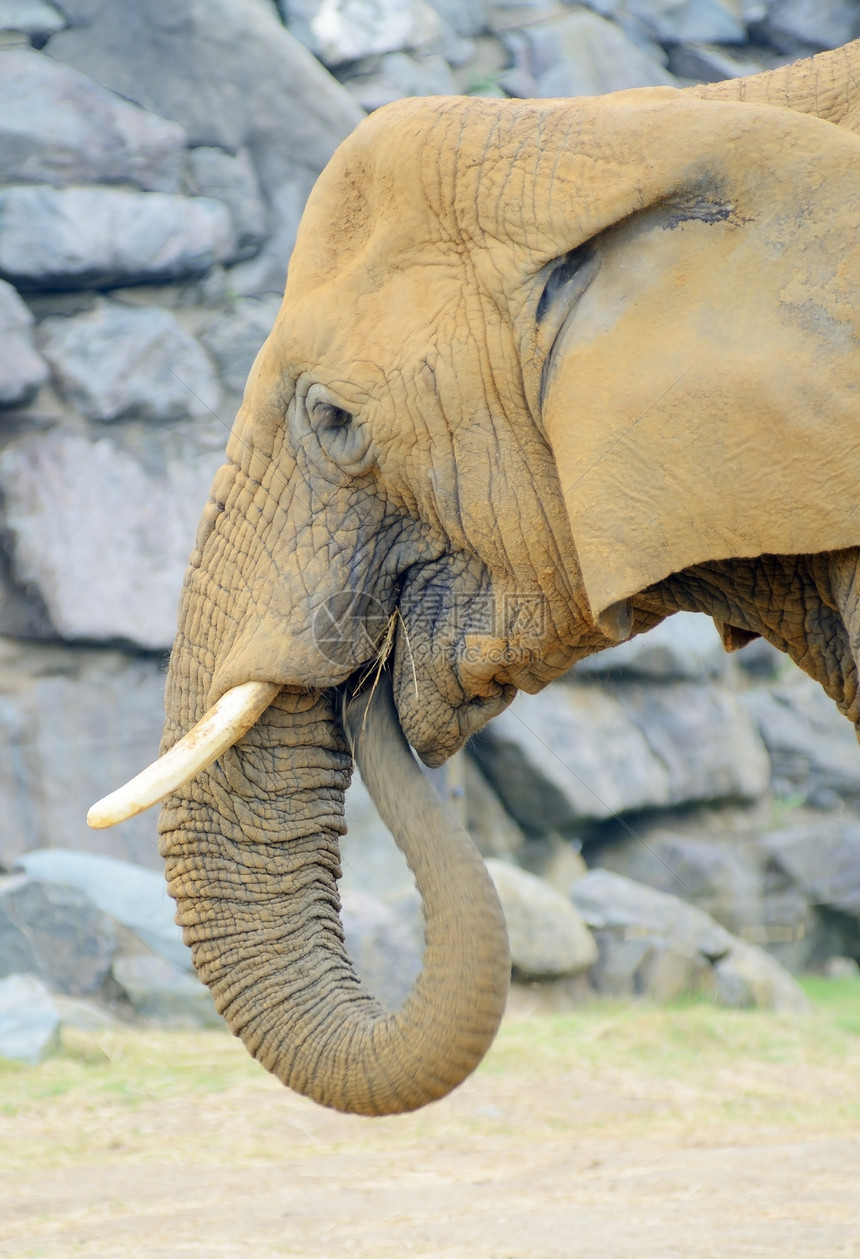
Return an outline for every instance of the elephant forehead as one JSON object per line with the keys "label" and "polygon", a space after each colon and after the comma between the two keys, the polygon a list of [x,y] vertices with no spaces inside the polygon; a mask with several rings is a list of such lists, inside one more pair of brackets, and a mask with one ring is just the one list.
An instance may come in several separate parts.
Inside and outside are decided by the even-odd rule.
{"label": "elephant forehead", "polygon": [[275,333],[280,353],[291,375],[310,374],[335,387],[344,384],[376,396],[392,387],[396,379],[411,379],[442,356],[458,351],[464,367],[469,345],[476,360],[480,357],[480,339],[470,336],[470,328],[482,319],[480,294],[456,255],[432,251],[420,251],[405,266],[402,259],[392,259],[386,268],[381,260],[363,258],[337,276],[302,292],[299,279],[289,285]]}

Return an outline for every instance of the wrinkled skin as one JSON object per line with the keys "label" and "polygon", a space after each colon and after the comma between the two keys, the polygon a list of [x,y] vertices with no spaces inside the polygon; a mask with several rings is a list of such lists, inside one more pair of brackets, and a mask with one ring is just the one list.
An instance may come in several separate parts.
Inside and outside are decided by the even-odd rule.
{"label": "wrinkled skin", "polygon": [[857,722],[857,393],[857,178],[860,53],[855,45],[782,72],[683,94],[661,88],[578,102],[407,101],[377,112],[339,149],[305,211],[280,316],[258,359],[191,558],[168,685],[166,747],[230,687],[252,679],[280,684],[280,695],[245,738],[167,803],[160,820],[170,888],[197,966],[229,1023],[269,1071],[326,1104],[370,1114],[408,1109],[443,1094],[477,1064],[501,1017],[508,963],[496,905],[473,858],[416,799],[409,759],[385,761],[398,723],[377,726],[373,700],[356,730],[375,748],[374,793],[420,878],[429,928],[424,974],[403,1012],[388,1014],[362,989],[343,950],[335,878],[351,759],[339,705],[382,652],[402,733],[428,765],[440,765],[517,692],[538,690],[582,658],[686,608],[714,615],[729,650],[761,634],[794,657]]}

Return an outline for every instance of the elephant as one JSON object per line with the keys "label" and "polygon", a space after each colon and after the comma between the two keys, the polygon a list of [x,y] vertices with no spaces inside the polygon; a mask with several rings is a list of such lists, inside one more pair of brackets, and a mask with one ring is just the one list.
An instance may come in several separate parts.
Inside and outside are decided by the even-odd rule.
{"label": "elephant", "polygon": [[[322,1104],[360,1114],[401,1113],[443,1096],[479,1064],[500,1024],[510,973],[503,919],[491,884],[466,834],[446,817],[409,747],[430,767],[440,765],[520,691],[536,692],[587,656],[647,630],[680,609],[712,615],[730,651],[761,635],[818,680],[850,721],[859,722],[860,402],[860,138],[860,42],[765,75],[693,89],[640,89],[575,100],[409,98],[372,113],[338,149],[309,197],[290,264],[283,305],[254,365],[191,555],[166,687],[165,759],[92,812],[98,826],[164,798],[159,825],[169,889],[196,966],[230,1027],[269,1072]],[[424,970],[401,1010],[387,1011],[362,986],[345,951],[337,887],[344,804],[354,758],[415,873],[428,921]]]}

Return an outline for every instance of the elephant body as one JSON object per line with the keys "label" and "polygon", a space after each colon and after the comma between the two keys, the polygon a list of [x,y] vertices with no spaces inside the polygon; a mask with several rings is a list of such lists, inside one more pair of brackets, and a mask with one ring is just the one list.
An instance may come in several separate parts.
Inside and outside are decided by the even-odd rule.
{"label": "elephant body", "polygon": [[[191,556],[168,681],[164,748],[172,747],[215,701],[246,681],[271,683],[275,698],[244,737],[167,800],[159,822],[171,894],[197,966],[232,1028],[271,1072],[326,1104],[370,1114],[410,1108],[447,1092],[479,1061],[500,1020],[509,968],[497,903],[462,835],[452,841],[419,787],[397,726],[428,765],[440,764],[520,690],[537,691],[581,659],[686,608],[714,616],[729,650],[761,635],[791,655],[857,724],[858,584],[860,193],[860,45],[765,76],[683,92],[661,87],[573,101],[406,100],[372,114],[338,150],[307,203],[277,323],[258,357]],[[344,951],[337,892],[338,846],[353,751],[419,879],[429,923],[425,971],[402,1012],[386,1012],[362,988]]]}

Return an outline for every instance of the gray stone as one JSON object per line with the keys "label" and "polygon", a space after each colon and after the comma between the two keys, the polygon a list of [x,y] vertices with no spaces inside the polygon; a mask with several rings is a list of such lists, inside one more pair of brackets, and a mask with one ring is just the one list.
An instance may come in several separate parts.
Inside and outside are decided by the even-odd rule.
{"label": "gray stone", "polygon": [[782,675],[796,672],[797,668],[788,656],[761,637],[748,643],[735,654],[737,665],[743,674],[758,681],[775,681]]}
{"label": "gray stone", "polygon": [[423,949],[423,932],[414,929],[410,921],[411,915],[405,915],[367,892],[352,889],[343,892],[341,913],[347,949],[364,984],[389,1009],[398,1009],[407,997],[421,969]]}
{"label": "gray stone", "polygon": [[405,859],[378,814],[357,770],[355,770],[350,788],[346,795],[345,809],[348,831],[341,841],[341,860],[343,875],[340,885],[343,894],[354,891],[382,897],[413,885],[413,878]]}
{"label": "gray stone", "polygon": [[192,145],[215,146],[234,153],[245,146],[250,150],[269,208],[270,239],[251,272],[245,262],[234,286],[240,292],[283,292],[286,264],[307,194],[337,145],[364,116],[350,96],[283,26],[270,0],[184,0],[179,12],[173,0],[64,0],[63,8],[74,26],[51,39],[50,55],[81,70],[124,97],[185,127]]}
{"label": "gray stone", "polygon": [[235,301],[227,312],[219,312],[204,323],[198,333],[199,339],[215,361],[226,389],[232,394],[242,396],[246,380],[258,352],[272,329],[280,304],[277,299],[261,300],[248,298]]}
{"label": "gray stone", "polygon": [[665,804],[670,793],[667,770],[654,755],[643,732],[630,721],[620,701],[596,686],[551,687],[535,696],[520,696],[472,742],[470,749],[509,813],[529,832],[576,830],[583,819],[609,817],[617,812]]}
{"label": "gray stone", "polygon": [[759,734],[736,693],[717,684],[706,685],[678,682],[660,686],[646,685],[612,686],[608,687],[623,704],[630,720],[642,730],[654,754],[665,766],[669,783],[669,804],[674,805],[721,799],[756,800],[767,790],[771,765]]}
{"label": "gray stone", "polygon": [[23,32],[36,42],[41,44],[51,36],[64,28],[67,24],[63,14],[54,5],[42,0],[0,0],[0,31],[9,32]]}
{"label": "gray stone", "polygon": [[0,1058],[35,1065],[42,1061],[57,1045],[60,1021],[59,1013],[49,992],[39,980],[31,975],[10,975],[0,981]]}
{"label": "gray stone", "polygon": [[684,947],[695,950],[711,962],[716,962],[730,951],[734,943],[734,937],[701,910],[670,895],[639,884],[632,880],[604,869],[596,868],[591,870],[573,885],[569,896],[591,930],[627,930],[631,939],[638,935],[667,936]]}
{"label": "gray stone", "polygon": [[756,723],[769,753],[772,766],[772,787],[776,795],[813,801],[823,791],[849,802],[860,801],[860,751],[852,724],[843,717],[818,684],[798,670],[793,670],[790,675],[773,686],[753,688],[739,696]]}
{"label": "gray stone", "polygon": [[203,274],[215,263],[233,256],[235,245],[229,213],[222,203],[206,198],[95,187],[56,188],[23,185],[0,191],[0,273],[22,289],[107,287],[140,282],[161,282]]}
{"label": "gray stone", "polygon": [[352,74],[344,81],[344,85],[362,107],[369,112],[401,98],[415,96],[456,94],[457,87],[447,61],[437,55],[415,58],[401,52],[392,52],[380,58],[378,65],[369,73]]}
{"label": "gray stone", "polygon": [[48,368],[35,347],[32,334],[33,316],[12,286],[0,280],[0,408],[28,403],[48,378]]}
{"label": "gray stone", "polygon": [[440,33],[440,21],[435,9],[423,0],[279,0],[279,5],[291,31],[324,63],[332,66],[391,51],[420,48],[438,37]]}
{"label": "gray stone", "polygon": [[[476,40],[460,37],[448,24],[445,20],[440,18],[441,33],[438,37],[420,49],[420,57],[439,56],[452,68],[468,67],[478,56],[478,46]],[[461,91],[459,84],[454,90]]]}
{"label": "gray stone", "polygon": [[590,967],[598,957],[596,945],[581,916],[568,899],[546,882],[510,864],[489,858],[486,864],[499,896],[507,924],[513,972],[519,978],[536,979],[575,974]]}
{"label": "gray stone", "polygon": [[764,921],[764,862],[761,851],[753,844],[727,838],[691,837],[665,830],[648,831],[644,838],[625,835],[617,841],[588,846],[588,860],[591,865],[607,869],[696,905],[733,933],[738,934]]}
{"label": "gray stone", "polygon": [[180,970],[191,971],[190,950],[182,943],[181,932],[174,920],[175,906],[167,891],[163,875],[114,858],[88,853],[49,848],[23,854],[16,863],[34,878],[63,884],[80,890],[97,906],[127,928],[153,953]]}
{"label": "gray stone", "polygon": [[430,0],[432,6],[446,24],[460,37],[468,38],[482,34],[487,29],[490,0]]}
{"label": "gray stone", "polygon": [[860,976],[860,963],[853,958],[836,955],[829,958],[821,967],[821,972],[825,977],[836,980],[857,980]]}
{"label": "gray stone", "polygon": [[761,848],[782,867],[815,905],[840,912],[857,920],[857,947],[860,952],[860,823],[852,820],[823,818],[820,822],[768,832],[759,837]]}
{"label": "gray stone", "polygon": [[53,882],[16,877],[0,880],[0,976],[16,972],[34,974],[56,992],[77,996],[97,993],[102,989],[117,947],[117,936],[113,920],[99,910],[82,890]]}
{"label": "gray stone", "polygon": [[136,1014],[147,1020],[173,1026],[212,1027],[221,1025],[211,994],[195,975],[173,965],[162,957],[150,953],[143,952],[130,956],[120,956],[115,959],[112,969],[113,978],[128,999]]}
{"label": "gray stone", "polygon": [[502,34],[510,30],[539,21],[545,18],[556,16],[563,12],[559,0],[489,0],[487,15],[487,29],[495,34]]}
{"label": "gray stone", "polygon": [[173,640],[178,599],[197,522],[215,470],[222,461],[224,428],[215,421],[153,430],[151,426],[122,425],[101,438],[56,428],[46,432],[27,432],[12,440],[0,453],[0,485],[4,498],[4,525],[17,582],[36,587],[59,637],[100,643],[123,640],[151,650],[167,649]]}
{"label": "gray stone", "polygon": [[551,21],[528,26],[506,33],[505,40],[513,58],[513,68],[501,77],[502,86],[513,95],[524,97],[550,97],[594,95],[628,88],[675,83],[674,79],[657,60],[631,42],[618,27],[596,14],[581,10]]}
{"label": "gray stone", "polygon": [[217,409],[221,395],[213,367],[203,349],[170,312],[158,307],[131,307],[104,302],[88,313],[69,318],[57,317],[44,320],[39,328],[38,342],[64,397],[89,419],[104,421],[134,418],[144,420],[163,421],[192,416],[206,416]]}
{"label": "gray stone", "polygon": [[117,1020],[104,1006],[79,998],[53,994],[53,1000],[59,1014],[61,1036],[68,1029],[73,1029],[87,1033],[98,1033],[117,1027]]}
{"label": "gray stone", "polygon": [[716,963],[713,973],[716,981],[715,998],[721,1005],[737,1008],[767,1008],[782,1012],[808,1013],[809,1009],[808,1001],[794,979],[784,969],[776,959],[760,948],[739,940],[727,955]]}
{"label": "gray stone", "polygon": [[706,42],[741,44],[746,41],[746,28],[737,11],[737,5],[725,0],[622,0],[619,9],[640,20],[661,43]]}
{"label": "gray stone", "polygon": [[37,184],[131,183],[146,191],[180,192],[187,135],[180,125],[159,117],[125,101],[77,71],[33,50],[18,49],[4,52],[0,80],[0,164],[4,181]]}
{"label": "gray stone", "polygon": [[703,992],[730,1006],[754,1005],[782,1010],[806,1011],[808,1004],[798,985],[776,960],[757,947],[733,936],[697,907],[603,869],[594,869],[573,885],[570,898],[596,936],[600,956],[589,977],[597,990],[611,995],[648,995],[658,1000],[674,999],[686,992]]}
{"label": "gray stone", "polygon": [[190,181],[195,194],[219,200],[226,205],[230,213],[237,243],[236,258],[252,255],[257,251],[267,235],[267,212],[251,157],[246,147],[234,155],[217,148],[202,146],[191,150],[188,157]]}
{"label": "gray stone", "polygon": [[680,78],[700,82],[714,82],[757,74],[767,68],[762,64],[744,57],[735,57],[726,53],[725,49],[711,45],[690,43],[676,46],[669,51],[669,68],[672,73]]}
{"label": "gray stone", "polygon": [[[18,643],[0,639],[0,797],[4,819],[0,839],[0,864],[8,866],[29,850],[40,846],[108,853],[161,870],[154,812],[142,813],[111,832],[88,829],[85,819],[89,806],[138,772],[156,757],[163,720],[164,669],[158,660],[134,658],[115,652]],[[46,880],[68,883],[69,879],[47,866],[33,873]],[[82,888],[101,908],[113,913],[110,900],[100,901],[86,886]]]}
{"label": "gray stone", "polygon": [[540,878],[567,897],[574,883],[584,876],[588,869],[577,840],[568,840],[557,834],[550,833],[546,835],[529,839],[517,856],[517,863],[524,869]]}
{"label": "gray stone", "polygon": [[714,987],[712,971],[708,961],[693,947],[659,934],[625,930],[621,932],[598,929],[595,933],[598,958],[589,975],[592,986],[601,995],[616,998],[646,997],[656,1003],[668,1003],[692,995],[713,993]]}
{"label": "gray stone", "polygon": [[748,836],[733,835],[728,821],[726,833],[688,835],[663,829],[646,830],[635,837],[622,835],[588,847],[589,864],[607,869],[696,905],[741,939],[761,946],[793,974],[819,965],[830,954],[850,947],[857,934],[846,929],[846,922],[818,910],[805,890],[773,859],[765,845]]}
{"label": "gray stone", "polygon": [[590,684],[551,687],[535,696],[521,696],[473,742],[472,751],[509,812],[526,830],[575,832],[583,818],[607,818],[619,812],[723,798],[755,798],[768,786],[769,762],[756,732],[734,694],[720,687],[677,682],[660,687],[639,685],[600,687]]}
{"label": "gray stone", "polygon": [[635,676],[652,678],[697,680],[725,675],[729,663],[719,633],[711,618],[695,613],[680,612],[663,621],[650,631],[585,659],[578,664],[570,676]]}
{"label": "gray stone", "polygon": [[860,13],[853,0],[782,0],[769,4],[767,15],[761,25],[760,34],[783,54],[800,55],[806,52],[839,47],[857,37],[860,32]]}
{"label": "gray stone", "polygon": [[467,755],[463,764],[466,805],[466,826],[472,838],[482,855],[493,857],[513,857],[521,851],[525,842],[525,836],[521,828],[505,809],[477,764]]}

